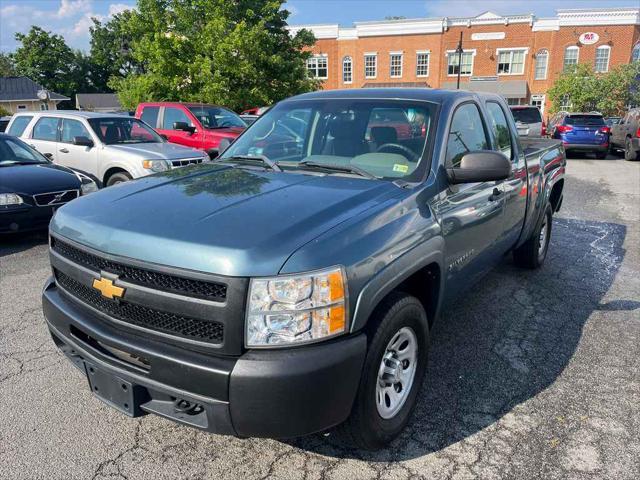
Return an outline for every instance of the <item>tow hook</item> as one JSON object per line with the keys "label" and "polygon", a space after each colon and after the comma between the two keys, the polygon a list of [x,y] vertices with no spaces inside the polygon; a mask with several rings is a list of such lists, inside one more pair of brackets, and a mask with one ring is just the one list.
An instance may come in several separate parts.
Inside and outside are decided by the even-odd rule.
{"label": "tow hook", "polygon": [[203,406],[197,403],[192,402],[182,399],[176,398],[173,403],[173,408],[176,413],[184,413],[190,415],[197,415],[203,411]]}

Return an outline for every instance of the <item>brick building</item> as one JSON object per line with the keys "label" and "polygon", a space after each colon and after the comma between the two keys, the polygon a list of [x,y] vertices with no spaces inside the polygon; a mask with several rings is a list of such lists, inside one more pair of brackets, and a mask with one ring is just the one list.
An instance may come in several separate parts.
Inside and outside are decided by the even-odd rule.
{"label": "brick building", "polygon": [[[576,63],[591,63],[596,71],[605,72],[615,65],[640,60],[640,8],[604,8],[584,10],[558,10],[555,18],[539,18],[531,14],[502,16],[489,12],[470,18],[446,18],[409,19],[354,23],[354,27],[344,28],[336,24],[292,26],[292,32],[305,28],[314,32],[317,40],[307,64],[310,74],[323,80],[325,89],[400,86],[419,86],[437,88],[456,88],[458,69],[461,75],[461,88],[500,93],[512,104],[538,104],[543,111],[549,107],[546,93],[564,68]],[[464,52],[459,66],[456,50],[461,32]]]}

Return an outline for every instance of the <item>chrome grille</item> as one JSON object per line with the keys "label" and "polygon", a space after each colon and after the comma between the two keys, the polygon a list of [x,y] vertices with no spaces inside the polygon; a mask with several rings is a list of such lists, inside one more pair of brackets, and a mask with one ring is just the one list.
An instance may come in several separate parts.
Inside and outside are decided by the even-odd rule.
{"label": "chrome grille", "polygon": [[33,196],[35,202],[37,206],[54,206],[63,204],[75,199],[79,196],[79,190],[68,190],[64,191],[53,192],[38,194]]}
{"label": "chrome grille", "polygon": [[202,163],[204,159],[203,157],[199,157],[195,158],[188,158],[182,159],[172,160],[172,166],[175,167],[188,166],[186,165],[198,164]]}

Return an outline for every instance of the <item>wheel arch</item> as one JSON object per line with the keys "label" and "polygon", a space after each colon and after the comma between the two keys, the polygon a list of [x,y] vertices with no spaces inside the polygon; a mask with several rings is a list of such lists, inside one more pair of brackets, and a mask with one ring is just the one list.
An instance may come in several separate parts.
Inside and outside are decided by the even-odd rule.
{"label": "wheel arch", "polygon": [[132,177],[131,173],[124,168],[118,166],[114,166],[109,168],[108,168],[104,174],[102,181],[103,185],[107,186],[106,185],[108,180],[113,174],[118,173],[125,173]]}

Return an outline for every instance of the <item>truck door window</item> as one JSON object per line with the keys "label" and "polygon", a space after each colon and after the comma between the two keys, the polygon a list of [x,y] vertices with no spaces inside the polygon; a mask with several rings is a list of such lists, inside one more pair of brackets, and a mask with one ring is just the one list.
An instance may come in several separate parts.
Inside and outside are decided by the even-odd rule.
{"label": "truck door window", "polygon": [[489,144],[487,136],[478,107],[473,103],[466,103],[459,107],[454,113],[449,132],[447,144],[446,157],[446,167],[455,168],[459,166],[462,158],[468,152],[488,149]]}
{"label": "truck door window", "polygon": [[511,159],[513,158],[512,153],[512,139],[507,120],[504,111],[497,102],[487,102],[486,106],[489,114],[489,118],[496,142],[496,150],[501,152]]}
{"label": "truck door window", "polygon": [[140,119],[150,126],[154,128],[157,126],[157,121],[160,107],[148,106],[143,108],[142,114]]}
{"label": "truck door window", "polygon": [[164,113],[162,129],[167,130],[173,130],[174,123],[179,122],[184,122],[193,127],[193,124],[189,117],[181,110],[177,108],[169,107],[165,107]]}
{"label": "truck door window", "polygon": [[16,117],[6,133],[10,135],[18,137],[21,136],[33,117],[31,116],[19,116]]}
{"label": "truck door window", "polygon": [[80,121],[69,119],[63,119],[62,123],[61,142],[68,143],[73,143],[74,137],[78,136],[82,136],[86,137],[90,139],[92,138],[88,131]]}
{"label": "truck door window", "polygon": [[58,118],[48,117],[43,117],[38,120],[35,126],[32,134],[32,138],[39,140],[56,141],[57,139],[58,122],[59,122]]}

